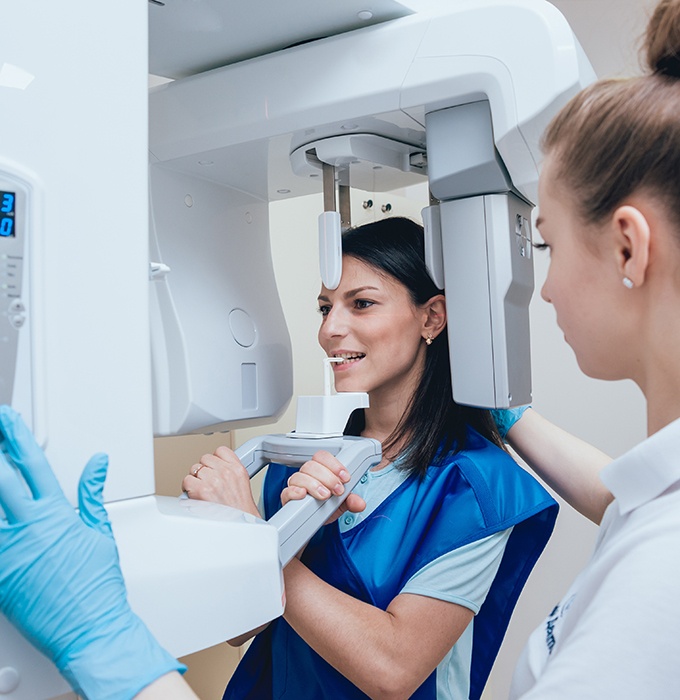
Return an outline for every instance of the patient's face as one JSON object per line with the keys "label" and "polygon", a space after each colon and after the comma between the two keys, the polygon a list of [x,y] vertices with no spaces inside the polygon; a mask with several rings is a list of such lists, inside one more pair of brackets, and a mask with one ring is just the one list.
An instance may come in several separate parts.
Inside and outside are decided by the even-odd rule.
{"label": "patient's face", "polygon": [[333,363],[336,391],[366,391],[376,399],[379,395],[399,397],[411,395],[419,381],[425,357],[425,345],[423,341],[423,324],[427,314],[412,302],[407,288],[392,277],[361,261],[347,255],[343,259],[343,271],[339,288],[332,290],[322,287],[318,302],[322,318],[318,339],[328,356],[345,358],[342,362]]}

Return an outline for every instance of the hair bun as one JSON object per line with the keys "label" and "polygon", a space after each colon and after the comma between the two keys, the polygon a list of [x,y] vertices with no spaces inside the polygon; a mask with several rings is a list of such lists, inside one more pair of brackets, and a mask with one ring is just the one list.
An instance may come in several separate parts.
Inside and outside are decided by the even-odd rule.
{"label": "hair bun", "polygon": [[656,61],[654,68],[654,72],[672,77],[680,77],[680,56],[676,55],[662,57]]}
{"label": "hair bun", "polygon": [[680,0],[661,0],[656,7],[647,26],[645,46],[647,63],[649,69],[654,73],[680,78]]}

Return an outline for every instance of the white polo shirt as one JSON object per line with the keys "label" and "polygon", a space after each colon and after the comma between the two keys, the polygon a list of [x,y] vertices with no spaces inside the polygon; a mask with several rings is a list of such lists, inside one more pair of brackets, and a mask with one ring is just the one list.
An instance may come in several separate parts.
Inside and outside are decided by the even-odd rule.
{"label": "white polo shirt", "polygon": [[574,582],[564,599],[532,635],[518,663],[510,694],[510,700],[647,700],[680,698],[680,419],[670,424],[603,469],[600,477],[615,497],[605,513],[591,560]]}

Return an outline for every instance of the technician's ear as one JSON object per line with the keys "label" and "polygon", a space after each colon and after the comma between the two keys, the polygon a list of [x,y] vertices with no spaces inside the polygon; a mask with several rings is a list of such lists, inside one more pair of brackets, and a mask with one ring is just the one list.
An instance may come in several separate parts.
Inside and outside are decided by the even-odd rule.
{"label": "technician's ear", "polygon": [[627,278],[632,282],[634,287],[640,287],[644,282],[649,263],[650,241],[650,225],[644,214],[637,208],[630,205],[625,205],[616,209],[611,219],[614,235],[616,261],[621,278]]}
{"label": "technician's ear", "polygon": [[435,338],[444,330],[447,321],[445,297],[442,295],[437,295],[428,300],[424,306],[425,315],[422,333],[424,337],[430,337]]}

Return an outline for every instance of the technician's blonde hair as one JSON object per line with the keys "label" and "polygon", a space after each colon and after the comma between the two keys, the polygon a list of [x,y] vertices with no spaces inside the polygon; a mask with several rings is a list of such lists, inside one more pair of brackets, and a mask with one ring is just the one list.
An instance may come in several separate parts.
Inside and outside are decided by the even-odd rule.
{"label": "technician's blonde hair", "polygon": [[549,125],[543,137],[542,146],[545,153],[555,157],[555,181],[567,191],[585,223],[598,223],[610,214],[630,196],[641,191],[653,194],[664,203],[669,217],[680,227],[680,0],[661,0],[648,23],[643,50],[648,74],[628,79],[599,81],[586,88],[570,101]]}

